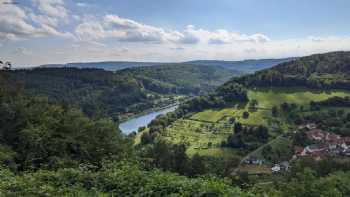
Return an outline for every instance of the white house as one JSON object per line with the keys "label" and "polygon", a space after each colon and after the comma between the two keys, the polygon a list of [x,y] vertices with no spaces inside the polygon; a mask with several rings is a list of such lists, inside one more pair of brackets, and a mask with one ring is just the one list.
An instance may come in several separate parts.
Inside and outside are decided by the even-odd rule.
{"label": "white house", "polygon": [[271,169],[273,173],[279,172],[281,169],[280,165],[279,164],[275,164]]}

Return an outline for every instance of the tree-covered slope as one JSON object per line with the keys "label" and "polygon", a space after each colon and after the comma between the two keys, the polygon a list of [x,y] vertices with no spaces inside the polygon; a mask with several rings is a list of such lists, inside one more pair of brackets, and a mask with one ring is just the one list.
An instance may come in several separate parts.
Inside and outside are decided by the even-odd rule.
{"label": "tree-covered slope", "polygon": [[8,80],[13,84],[21,84],[27,94],[32,95],[48,97],[50,102],[73,106],[80,108],[89,116],[102,115],[107,115],[116,118],[121,114],[130,113],[137,113],[143,110],[155,107],[159,104],[158,100],[162,100],[163,95],[172,95],[176,94],[189,95],[196,95],[206,93],[211,91],[234,75],[234,73],[221,68],[216,68],[203,66],[183,65],[165,65],[163,66],[154,66],[128,69],[114,72],[98,69],[60,68],[38,68],[29,70],[16,70],[8,72],[2,71],[0,75],[6,75]]}
{"label": "tree-covered slope", "polygon": [[140,104],[140,106],[134,106],[134,109],[129,109],[132,111],[142,107],[141,105],[152,105],[147,100],[146,92],[140,87],[142,87],[137,80],[129,76],[119,75],[99,69],[56,68],[39,68],[41,69],[25,70],[19,70],[3,73],[7,75],[8,80],[12,83],[18,83],[22,85],[26,93],[32,95],[36,95],[48,97],[50,102],[51,102],[74,106],[81,108],[87,115],[100,115],[107,114],[112,116],[116,116],[120,113],[124,113],[128,111],[127,107],[136,104]]}
{"label": "tree-covered slope", "polygon": [[317,54],[300,58],[289,62],[283,63],[269,69],[259,71],[254,74],[234,79],[232,80],[248,86],[254,87],[257,86],[305,86],[313,88],[333,88],[350,89],[350,52],[330,52],[332,53]]}
{"label": "tree-covered slope", "polygon": [[156,62],[139,62],[119,61],[106,61],[104,62],[81,62],[62,64],[50,64],[42,65],[39,67],[48,68],[60,68],[65,67],[84,68],[95,68],[113,71],[121,70],[126,68],[141,67],[159,65],[164,63]]}
{"label": "tree-covered slope", "polygon": [[[240,74],[239,72],[225,69],[220,67],[205,66],[201,66],[181,64],[169,64],[165,65],[161,65],[148,67],[141,67],[123,70],[118,73],[127,74],[136,77],[143,84],[146,89],[152,90],[158,92],[169,92],[169,91],[182,94],[205,94],[213,90],[220,85],[227,81],[232,77]],[[170,90],[162,90],[161,87],[166,87]],[[159,84],[163,86],[159,87]]]}
{"label": "tree-covered slope", "polygon": [[209,66],[220,67],[245,73],[252,73],[259,70],[266,69],[284,62],[287,62],[292,60],[295,58],[283,58],[281,59],[253,59],[238,61],[230,61],[210,60],[197,60],[186,62],[188,64],[196,65]]}

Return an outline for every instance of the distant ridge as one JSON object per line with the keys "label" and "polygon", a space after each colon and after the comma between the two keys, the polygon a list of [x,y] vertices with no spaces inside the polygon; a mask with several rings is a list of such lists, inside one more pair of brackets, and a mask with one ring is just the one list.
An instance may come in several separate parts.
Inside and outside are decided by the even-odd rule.
{"label": "distant ridge", "polygon": [[280,59],[251,59],[239,61],[231,61],[211,60],[196,60],[187,62],[185,63],[196,65],[218,66],[228,69],[233,70],[237,70],[246,73],[252,73],[256,71],[272,67],[281,63],[287,62],[292,60],[296,58],[282,58]]}
{"label": "distant ridge", "polygon": [[111,71],[121,70],[127,68],[142,67],[159,65],[163,64],[167,64],[168,63],[154,62],[144,62],[114,61],[104,61],[100,62],[81,62],[62,64],[50,64],[42,65],[39,67],[52,68],[68,67],[85,68],[98,68],[106,70]]}
{"label": "distant ridge", "polygon": [[126,68],[143,67],[163,65],[176,64],[187,64],[201,66],[210,66],[219,67],[231,70],[238,71],[242,73],[252,73],[259,70],[266,69],[281,63],[293,60],[294,58],[284,58],[280,59],[258,59],[254,60],[232,61],[210,60],[198,60],[183,62],[175,63],[153,62],[143,62],[121,61],[116,61],[94,62],[81,62],[62,64],[50,64],[42,65],[39,67],[52,68],[68,67],[85,68],[98,68],[110,71],[114,71],[121,70]]}

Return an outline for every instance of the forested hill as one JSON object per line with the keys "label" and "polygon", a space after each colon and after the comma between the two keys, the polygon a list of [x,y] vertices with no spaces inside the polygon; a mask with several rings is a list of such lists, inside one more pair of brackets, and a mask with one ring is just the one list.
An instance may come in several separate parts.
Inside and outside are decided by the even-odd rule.
{"label": "forested hill", "polygon": [[284,58],[280,59],[254,59],[238,61],[230,61],[210,60],[198,60],[186,62],[188,64],[207,66],[212,66],[221,67],[232,70],[236,70],[245,73],[252,73],[259,70],[266,69],[279,64],[293,60],[295,58]]}
{"label": "forested hill", "polygon": [[317,54],[299,58],[292,61],[283,63],[269,69],[262,70],[250,75],[245,76],[233,79],[232,82],[237,82],[246,86],[251,87],[286,86],[304,86],[312,88],[331,88],[350,89],[350,52],[329,52],[331,53]]}
{"label": "forested hill", "polygon": [[48,97],[50,102],[71,105],[80,108],[89,116],[102,115],[107,115],[115,118],[122,114],[129,113],[137,113],[142,111],[159,105],[159,102],[164,102],[164,94],[168,99],[172,95],[181,94],[194,95],[207,92],[213,89],[235,74],[222,69],[187,65],[169,65],[162,67],[163,66],[139,68],[137,70],[129,69],[125,71],[112,72],[98,69],[58,68],[40,68],[29,70],[18,70],[0,73],[7,75],[7,79],[13,84],[17,83],[22,85],[26,93],[32,95],[38,95]]}
{"label": "forested hill", "polygon": [[[241,74],[240,72],[233,70],[228,70],[220,67],[204,66],[193,65],[179,64],[169,64],[165,65],[161,65],[148,67],[141,67],[121,70],[119,73],[125,75],[125,74],[133,76],[141,82],[144,86],[147,89],[158,92],[168,92],[170,91],[162,88],[166,87],[170,88],[173,92],[183,94],[193,94],[197,95],[201,94],[205,94],[214,90],[218,86],[222,84],[227,81],[234,76],[237,76]],[[159,83],[161,86],[158,87]]]}
{"label": "forested hill", "polygon": [[62,64],[50,64],[42,65],[39,67],[46,68],[60,68],[65,67],[84,68],[97,68],[106,70],[113,71],[121,70],[126,68],[141,67],[159,65],[164,63],[156,62],[139,62],[119,61],[106,61],[104,62],[81,62]]}

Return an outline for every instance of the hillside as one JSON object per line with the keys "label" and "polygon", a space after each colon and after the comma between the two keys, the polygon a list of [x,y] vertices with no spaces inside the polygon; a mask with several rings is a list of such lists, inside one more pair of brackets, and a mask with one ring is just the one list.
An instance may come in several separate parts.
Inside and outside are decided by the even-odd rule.
{"label": "hillside", "polygon": [[318,54],[304,57],[288,62],[280,64],[272,68],[259,71],[254,74],[245,76],[239,78],[233,79],[233,82],[237,82],[245,85],[251,87],[281,86],[304,86],[312,88],[329,88],[350,89],[350,52],[330,52],[332,53]]}
{"label": "hillside", "polygon": [[122,114],[134,114],[150,108],[169,104],[173,102],[176,95],[197,95],[211,91],[234,75],[233,72],[220,68],[206,67],[187,65],[165,65],[167,66],[145,67],[115,72],[107,71],[100,69],[57,68],[40,68],[29,70],[17,70],[9,72],[2,72],[9,75],[8,78],[12,83],[18,83],[22,85],[26,93],[33,95],[38,95],[48,97],[50,102],[58,103],[75,106],[81,108],[88,116],[103,115],[109,115],[115,118]]}
{"label": "hillside", "polygon": [[[234,76],[240,75],[239,72],[218,67],[206,66],[201,66],[181,64],[168,64],[166,65],[162,65],[147,67],[139,67],[130,69],[126,69],[119,72],[121,74],[125,74],[130,75],[136,77],[140,81],[141,81],[145,88],[153,91],[160,92],[166,92],[168,91],[176,93],[185,94],[195,94],[193,95],[205,94],[212,91],[217,87],[227,81]],[[169,90],[160,89],[165,86],[169,88]],[[158,87],[158,83],[162,85],[162,87]]]}
{"label": "hillside", "polygon": [[290,61],[294,59],[295,58],[283,58],[281,59],[254,59],[250,60],[234,61],[230,61],[210,60],[198,60],[186,62],[186,63],[196,65],[201,65],[212,66],[221,67],[232,70],[236,70],[245,73],[252,73],[256,71],[272,67],[281,63]]}
{"label": "hillside", "polygon": [[98,69],[57,68],[39,68],[41,69],[25,70],[18,70],[7,73],[9,81],[21,84],[27,94],[48,97],[50,102],[74,106],[81,108],[84,112],[90,116],[107,114],[115,117],[121,113],[125,113],[129,111],[138,111],[138,110],[152,105],[151,101],[147,101],[147,95],[137,80],[129,76],[115,75],[114,73]]}
{"label": "hillside", "polygon": [[[235,78],[217,88],[213,94],[195,98],[181,105],[176,111],[157,118],[151,122],[148,126],[139,136],[137,143],[145,145],[157,143],[159,138],[174,144],[186,144],[186,154],[192,158],[201,157],[210,160],[231,160],[229,174],[241,178],[247,176],[247,179],[260,186],[268,183],[268,187],[274,185],[267,182],[280,181],[281,185],[289,183],[288,177],[295,177],[295,172],[303,173],[303,169],[308,167],[323,175],[339,171],[340,168],[349,171],[349,155],[342,150],[338,152],[324,149],[321,156],[317,154],[307,153],[303,155],[295,155],[294,151],[300,149],[304,151],[314,144],[321,146],[323,142],[311,141],[305,137],[307,131],[303,129],[303,125],[315,124],[314,128],[324,130],[325,134],[340,135],[335,138],[348,137],[350,128],[349,87],[350,57],[348,52],[335,52],[331,53],[320,54],[304,57],[249,75]],[[287,162],[293,168],[275,171],[273,167]],[[323,165],[333,166],[328,171],[321,167]],[[225,176],[225,172],[218,173]],[[321,160],[320,164],[315,162]]]}

